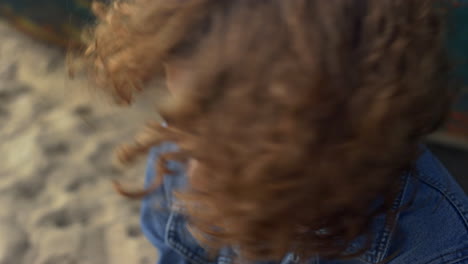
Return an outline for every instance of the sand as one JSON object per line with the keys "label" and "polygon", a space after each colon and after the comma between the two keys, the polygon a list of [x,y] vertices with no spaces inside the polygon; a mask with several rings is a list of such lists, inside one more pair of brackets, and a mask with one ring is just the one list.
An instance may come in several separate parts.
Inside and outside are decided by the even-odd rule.
{"label": "sand", "polygon": [[156,263],[156,251],[142,235],[139,226],[139,202],[128,200],[117,195],[112,189],[111,179],[121,179],[138,187],[142,182],[144,174],[143,164],[127,169],[119,168],[112,163],[112,149],[120,142],[129,138],[146,117],[139,109],[118,109],[93,92],[88,82],[82,79],[68,80],[63,52],[36,42],[9,27],[5,22],[0,21],[0,206],[0,264],[106,264]]}

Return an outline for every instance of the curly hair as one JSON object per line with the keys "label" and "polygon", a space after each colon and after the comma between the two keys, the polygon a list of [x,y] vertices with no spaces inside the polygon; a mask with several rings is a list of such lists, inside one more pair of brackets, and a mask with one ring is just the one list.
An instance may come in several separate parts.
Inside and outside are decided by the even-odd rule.
{"label": "curly hair", "polygon": [[[419,145],[426,135],[438,127],[446,116],[449,103],[449,66],[443,45],[444,19],[434,0],[261,0],[191,0],[177,1],[155,0],[116,1],[110,6],[95,4],[94,9],[101,21],[95,28],[85,54],[98,85],[114,96],[120,102],[131,103],[135,94],[144,89],[146,84],[162,74],[163,65],[174,60],[188,61],[192,67],[190,80],[176,97],[168,98],[158,111],[171,126],[165,128],[154,122],[150,123],[134,144],[124,146],[119,152],[120,159],[127,163],[165,140],[178,143],[180,151],[163,156],[158,162],[159,185],[164,174],[170,173],[165,166],[167,160],[196,160],[198,165],[190,176],[188,189],[175,194],[182,203],[191,232],[206,247],[215,250],[227,245],[235,246],[242,257],[251,260],[277,260],[292,251],[305,258],[318,254],[327,257],[342,258],[351,242],[360,236],[369,233],[370,224],[377,214],[385,211],[388,224],[393,224],[394,211],[390,205],[400,190],[401,174],[411,169],[418,156]],[[138,197],[152,191],[129,192],[117,185],[121,193],[131,197]],[[375,211],[371,205],[380,197],[384,201]]]}

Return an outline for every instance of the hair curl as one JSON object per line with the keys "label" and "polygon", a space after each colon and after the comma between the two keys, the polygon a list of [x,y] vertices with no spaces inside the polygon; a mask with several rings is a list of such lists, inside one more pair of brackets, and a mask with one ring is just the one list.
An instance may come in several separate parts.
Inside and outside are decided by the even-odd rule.
{"label": "hair curl", "polygon": [[[165,140],[176,142],[182,150],[160,159],[159,174],[168,173],[164,166],[167,159],[196,160],[198,165],[191,176],[189,189],[176,195],[183,203],[193,233],[205,246],[215,249],[227,245],[235,245],[246,259],[279,259],[291,250],[306,258],[316,254],[328,257],[344,257],[346,249],[355,238],[368,232],[370,223],[378,212],[386,211],[388,223],[392,222],[391,204],[399,190],[400,175],[411,167],[418,155],[418,146],[423,138],[437,127],[446,115],[448,106],[448,64],[443,45],[443,20],[433,0],[261,0],[190,0],[178,1],[156,0],[117,1],[112,6],[94,5],[95,12],[101,19],[85,54],[97,83],[122,102],[130,103],[134,94],[143,89],[145,84],[160,74],[164,63],[179,59],[190,62],[192,79],[176,98],[170,99],[160,111],[170,128],[151,123],[134,145],[127,145],[119,153],[122,161],[127,161]],[[370,210],[371,204],[379,197],[385,201],[377,211]],[[133,193],[118,189],[128,196],[141,196],[148,192]]]}

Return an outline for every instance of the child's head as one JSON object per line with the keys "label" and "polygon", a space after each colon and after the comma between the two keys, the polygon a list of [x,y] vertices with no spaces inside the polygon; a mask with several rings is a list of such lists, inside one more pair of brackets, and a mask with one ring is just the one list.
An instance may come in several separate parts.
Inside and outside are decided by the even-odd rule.
{"label": "child's head", "polygon": [[86,55],[95,63],[95,75],[100,85],[110,90],[119,101],[131,102],[133,95],[166,70],[169,75],[170,86],[176,89],[160,112],[170,127],[149,126],[145,136],[123,154],[135,155],[164,140],[170,140],[179,144],[181,151],[171,158],[182,160],[192,159],[198,161],[190,176],[188,190],[178,195],[184,203],[193,233],[210,246],[236,245],[247,258],[277,259],[290,250],[308,256],[317,253],[327,256],[337,256],[343,253],[349,242],[365,232],[373,216],[370,206],[379,196],[385,201],[380,209],[388,209],[399,188],[400,175],[411,167],[418,154],[418,143],[444,119],[447,108],[447,64],[443,46],[442,22],[432,0],[132,0],[114,4],[107,11],[95,6],[103,21],[96,28],[94,41],[90,45]]}

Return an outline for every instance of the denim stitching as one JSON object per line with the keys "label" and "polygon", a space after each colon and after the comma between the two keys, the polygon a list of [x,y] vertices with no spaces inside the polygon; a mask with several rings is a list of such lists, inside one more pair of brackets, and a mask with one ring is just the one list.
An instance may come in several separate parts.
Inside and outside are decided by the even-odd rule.
{"label": "denim stitching", "polygon": [[[453,251],[449,253],[446,253],[433,259],[426,263],[429,264],[441,264],[441,259],[451,255],[456,254],[458,253],[463,254],[464,251],[468,251],[468,247],[467,247]],[[468,259],[468,255],[461,256],[456,258],[456,259],[451,260],[449,263],[442,263],[445,264],[455,264],[459,263],[459,261],[466,259]]]}
{"label": "denim stitching", "polygon": [[418,177],[418,179],[434,189],[443,195],[449,201],[459,214],[463,220],[464,224],[468,229],[468,224],[467,213],[463,205],[458,200],[453,193],[449,192],[444,186],[437,182],[429,180],[431,179],[428,175],[423,172],[419,172],[428,178]]}
{"label": "denim stitching", "polygon": [[[393,234],[398,223],[401,211],[398,211],[395,217],[395,223],[391,230],[386,226],[382,235],[383,237],[380,243],[379,244],[377,252],[377,262],[379,262],[383,261],[383,260],[387,254],[389,249],[391,238],[390,238]],[[409,178],[413,175],[409,174],[404,176],[404,186],[401,191],[397,198],[395,200],[392,206],[392,210],[398,210],[400,207],[403,201],[407,191],[409,182]]]}
{"label": "denim stitching", "polygon": [[219,256],[215,262],[210,262],[197,253],[191,250],[182,244],[182,243],[178,238],[176,230],[177,230],[176,220],[175,217],[177,217],[176,213],[172,212],[169,218],[168,223],[166,229],[166,243],[170,246],[180,254],[185,257],[190,261],[196,264],[232,264],[232,259],[226,256]]}
{"label": "denim stitching", "polygon": [[[424,171],[419,172],[426,177],[418,177],[418,179],[430,186],[439,192],[443,194],[443,196],[447,198],[454,207],[455,207],[462,217],[466,226],[468,227],[468,211],[464,204],[456,198],[455,194],[449,190],[446,186],[443,185],[435,179]],[[433,170],[439,172],[440,170],[444,174],[448,173],[438,160],[431,156],[429,161],[426,163],[432,164]]]}

